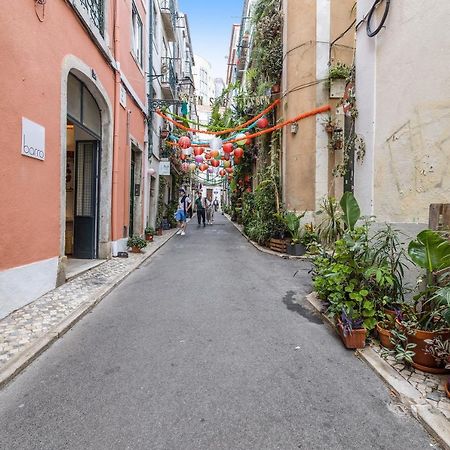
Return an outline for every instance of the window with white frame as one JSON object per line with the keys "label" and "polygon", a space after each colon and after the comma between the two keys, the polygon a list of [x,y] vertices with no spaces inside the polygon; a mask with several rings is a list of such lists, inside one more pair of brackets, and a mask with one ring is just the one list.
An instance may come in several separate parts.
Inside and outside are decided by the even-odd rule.
{"label": "window with white frame", "polygon": [[136,6],[134,2],[132,4],[132,50],[135,57],[138,63],[142,67],[143,65],[143,26]]}

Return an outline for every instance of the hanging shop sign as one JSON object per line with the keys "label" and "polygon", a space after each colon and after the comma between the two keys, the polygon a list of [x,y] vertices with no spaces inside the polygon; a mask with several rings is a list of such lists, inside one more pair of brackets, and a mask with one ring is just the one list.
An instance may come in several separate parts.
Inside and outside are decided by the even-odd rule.
{"label": "hanging shop sign", "polygon": [[168,176],[170,176],[170,161],[160,161],[159,166],[159,175]]}
{"label": "hanging shop sign", "polygon": [[45,128],[42,126],[22,116],[22,144],[21,151],[22,155],[34,158],[40,160],[45,160]]}

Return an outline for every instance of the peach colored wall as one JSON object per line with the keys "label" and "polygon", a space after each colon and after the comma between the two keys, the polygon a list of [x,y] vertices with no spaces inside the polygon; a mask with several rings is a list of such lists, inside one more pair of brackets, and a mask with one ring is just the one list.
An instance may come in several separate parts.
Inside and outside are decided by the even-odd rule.
{"label": "peach colored wall", "polygon": [[[2,209],[0,220],[0,247],[2,254],[8,256],[0,258],[0,270],[41,260],[59,255],[60,237],[60,184],[61,144],[60,128],[61,92],[61,65],[66,54],[73,54],[94,69],[98,79],[106,89],[110,100],[114,103],[114,72],[94,44],[70,6],[63,1],[47,2],[44,23],[39,22],[34,12],[34,2],[17,0],[2,5],[2,26],[0,30],[0,48],[2,99],[0,103],[0,121],[2,129],[0,136],[0,202]],[[21,121],[22,115],[46,127],[46,161],[39,161],[21,155]],[[141,115],[129,96],[126,108],[132,110],[131,128],[135,137],[144,145],[144,127]],[[126,113],[121,106],[120,140],[121,152],[120,164],[128,164]],[[124,175],[119,180],[119,191],[128,192],[129,182]],[[133,69],[125,63],[124,69],[130,82],[134,82]],[[131,17],[121,16],[122,30],[130,26]],[[124,223],[113,224],[113,229],[121,231],[112,235],[121,237]],[[136,92],[146,92],[142,76],[140,86],[133,86]],[[108,16],[110,24],[112,20],[112,9]],[[124,202],[124,198],[118,198],[119,205]],[[125,197],[127,206],[129,200]]]}

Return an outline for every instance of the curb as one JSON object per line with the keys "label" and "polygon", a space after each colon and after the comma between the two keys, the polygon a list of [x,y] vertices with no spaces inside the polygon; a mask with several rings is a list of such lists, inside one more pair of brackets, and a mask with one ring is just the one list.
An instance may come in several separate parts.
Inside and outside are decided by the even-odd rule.
{"label": "curb", "polygon": [[[405,380],[385,361],[370,347],[366,347],[355,351],[356,356],[367,363],[383,381],[397,396],[402,403],[409,409],[412,414],[427,430],[443,449],[450,450],[450,429],[448,420],[438,409],[427,403],[418,391]],[[335,329],[333,322],[321,311],[321,303],[314,292],[306,296],[306,299],[321,316],[324,321],[331,327]]]}
{"label": "curb", "polygon": [[283,259],[294,259],[307,260],[311,260],[311,256],[295,256],[289,255],[285,253],[279,253],[264,247],[251,240],[244,232],[242,227],[232,221],[230,216],[227,214],[223,214],[229,221],[241,234],[246,240],[258,250],[263,253],[264,253],[279,257]]}
{"label": "curb", "polygon": [[3,388],[53,344],[57,340],[67,332],[99,303],[115,288],[125,280],[128,276],[145,262],[169,241],[176,234],[176,228],[173,232],[169,233],[164,241],[147,253],[138,261],[109,285],[99,292],[95,298],[82,304],[57,325],[46,333],[38,338],[32,344],[27,347],[19,354],[13,358],[4,366],[0,372],[0,389]]}

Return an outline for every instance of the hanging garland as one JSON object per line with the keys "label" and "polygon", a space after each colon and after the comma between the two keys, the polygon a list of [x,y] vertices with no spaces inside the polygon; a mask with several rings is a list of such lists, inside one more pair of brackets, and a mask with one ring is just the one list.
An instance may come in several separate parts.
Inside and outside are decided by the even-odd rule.
{"label": "hanging garland", "polygon": [[178,128],[188,132],[207,134],[218,136],[241,130],[256,121],[263,116],[273,109],[279,102],[280,104],[280,99],[275,100],[275,101],[259,114],[246,122],[236,127],[231,128],[220,131],[219,132],[206,130],[200,130],[188,127],[174,120],[159,110],[155,111],[159,116],[172,123]]}

